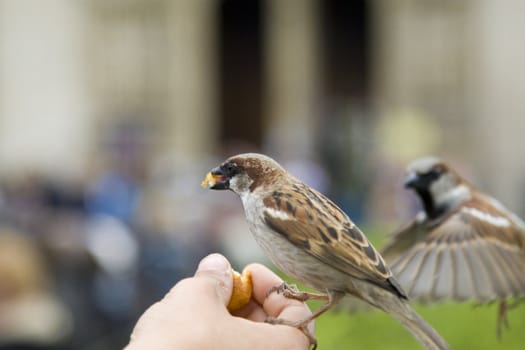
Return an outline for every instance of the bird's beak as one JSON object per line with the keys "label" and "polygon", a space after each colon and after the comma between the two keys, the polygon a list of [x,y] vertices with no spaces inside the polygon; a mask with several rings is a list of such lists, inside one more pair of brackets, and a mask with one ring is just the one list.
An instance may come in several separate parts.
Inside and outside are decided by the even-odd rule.
{"label": "bird's beak", "polygon": [[223,173],[220,167],[216,167],[209,172],[201,184],[202,187],[217,190],[222,190],[229,189],[229,178],[225,175]]}
{"label": "bird's beak", "polygon": [[407,176],[404,183],[404,187],[407,188],[412,188],[415,186],[419,179],[419,176],[414,172],[410,172]]}

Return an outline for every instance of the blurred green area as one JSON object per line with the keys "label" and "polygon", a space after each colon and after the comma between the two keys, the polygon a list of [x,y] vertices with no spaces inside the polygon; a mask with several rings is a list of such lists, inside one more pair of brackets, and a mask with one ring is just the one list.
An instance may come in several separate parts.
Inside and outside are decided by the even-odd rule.
{"label": "blurred green area", "polygon": [[[452,349],[474,349],[478,350],[489,349],[521,350],[525,348],[525,302],[508,312],[509,328],[503,330],[501,340],[496,336],[496,325],[498,309],[498,303],[478,305],[474,302],[459,303],[449,302],[443,302],[429,305],[421,305],[411,303],[415,310],[441,334],[450,345]],[[359,311],[333,310],[319,317],[316,321],[316,336],[318,340],[320,349],[338,350],[361,349],[404,350],[418,350],[423,349],[409,332],[391,316],[381,311],[361,305],[352,305],[351,300],[349,304]],[[383,227],[372,227],[363,229],[375,247],[381,247],[387,237],[381,232],[389,232]],[[323,304],[319,302],[308,302],[313,311]],[[296,283],[282,274],[283,278],[292,283]],[[309,289],[297,284],[300,289]]]}
{"label": "blurred green area", "polygon": [[[457,304],[453,303],[445,303],[429,306],[415,306],[416,311],[435,328],[447,341],[453,349],[503,349],[508,350],[525,348],[525,304],[509,312],[508,316],[510,328],[505,329],[499,341],[496,335],[496,328],[497,304],[476,306],[472,303]],[[342,349],[369,349],[398,350],[421,349],[421,347],[408,332],[390,316],[380,311],[367,311],[350,313],[346,312],[331,312],[320,317],[316,322],[316,333],[319,343],[319,348],[335,350]]]}

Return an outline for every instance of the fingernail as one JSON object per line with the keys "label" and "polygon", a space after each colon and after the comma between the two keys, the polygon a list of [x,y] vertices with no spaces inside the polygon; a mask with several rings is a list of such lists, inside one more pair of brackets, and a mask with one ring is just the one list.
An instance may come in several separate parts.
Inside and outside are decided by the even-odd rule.
{"label": "fingernail", "polygon": [[219,254],[211,254],[206,257],[200,262],[198,267],[198,271],[202,271],[219,272],[224,273],[230,271],[231,267],[227,259],[223,256]]}

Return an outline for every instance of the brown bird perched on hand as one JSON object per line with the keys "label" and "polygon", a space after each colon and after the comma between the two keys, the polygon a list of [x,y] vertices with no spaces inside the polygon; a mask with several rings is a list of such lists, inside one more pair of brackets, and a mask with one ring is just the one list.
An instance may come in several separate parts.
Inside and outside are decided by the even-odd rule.
{"label": "brown bird perched on hand", "polygon": [[525,224],[516,215],[509,211],[495,199],[483,193],[465,180],[446,164],[436,157],[426,157],[415,161],[408,166],[408,175],[404,186],[415,190],[424,207],[411,222],[394,234],[382,252],[402,286],[407,290],[409,297],[426,301],[435,301],[443,299],[462,301],[473,299],[479,302],[500,301],[497,332],[499,337],[501,330],[501,324],[506,323],[507,297],[522,297],[525,293]]}
{"label": "brown bird perched on hand", "polygon": [[361,299],[393,316],[404,326],[428,349],[448,349],[446,342],[418,315],[408,306],[406,295],[379,254],[364,235],[345,213],[326,197],[295,178],[270,157],[251,153],[233,156],[211,171],[203,184],[214,190],[231,190],[240,196],[251,232],[263,251],[279,269],[306,285],[325,293],[319,294],[300,292],[294,286],[284,285],[273,287],[269,292],[281,292],[287,297],[304,301],[309,299],[326,300],[325,304],[306,319],[295,322],[279,319],[268,319],[268,323],[288,325],[299,328],[309,338],[315,349],[318,341],[307,331],[307,326],[312,320],[326,311],[348,294]]}

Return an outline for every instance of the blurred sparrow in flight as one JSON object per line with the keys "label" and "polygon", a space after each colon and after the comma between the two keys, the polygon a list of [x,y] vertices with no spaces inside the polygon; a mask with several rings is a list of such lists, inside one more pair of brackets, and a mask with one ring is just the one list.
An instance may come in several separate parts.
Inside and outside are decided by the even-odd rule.
{"label": "blurred sparrow in flight", "polygon": [[326,197],[295,178],[271,158],[258,154],[241,154],[230,158],[209,173],[202,185],[217,190],[231,190],[240,196],[251,232],[263,251],[279,269],[306,285],[325,293],[319,294],[301,292],[294,287],[284,284],[271,289],[269,293],[276,291],[282,293],[287,297],[304,301],[309,299],[326,300],[325,304],[306,319],[296,322],[279,319],[268,319],[268,323],[294,326],[303,331],[316,349],[317,341],[307,330],[307,324],[326,311],[348,294],[361,299],[393,316],[428,349],[448,349],[446,342],[418,315],[408,306],[406,295],[379,254],[359,229],[344,212]]}
{"label": "blurred sparrow in flight", "polygon": [[410,223],[394,234],[381,253],[389,263],[393,272],[410,297],[425,301],[435,301],[443,299],[462,301],[473,299],[479,302],[500,301],[497,332],[500,336],[502,323],[507,324],[506,315],[507,306],[506,299],[510,297],[523,297],[525,293],[525,224],[516,215],[509,211],[495,199],[483,193],[458,175],[455,171],[437,158],[427,157],[415,161],[408,166],[408,175],[405,186],[414,190],[421,200],[423,209]]}

